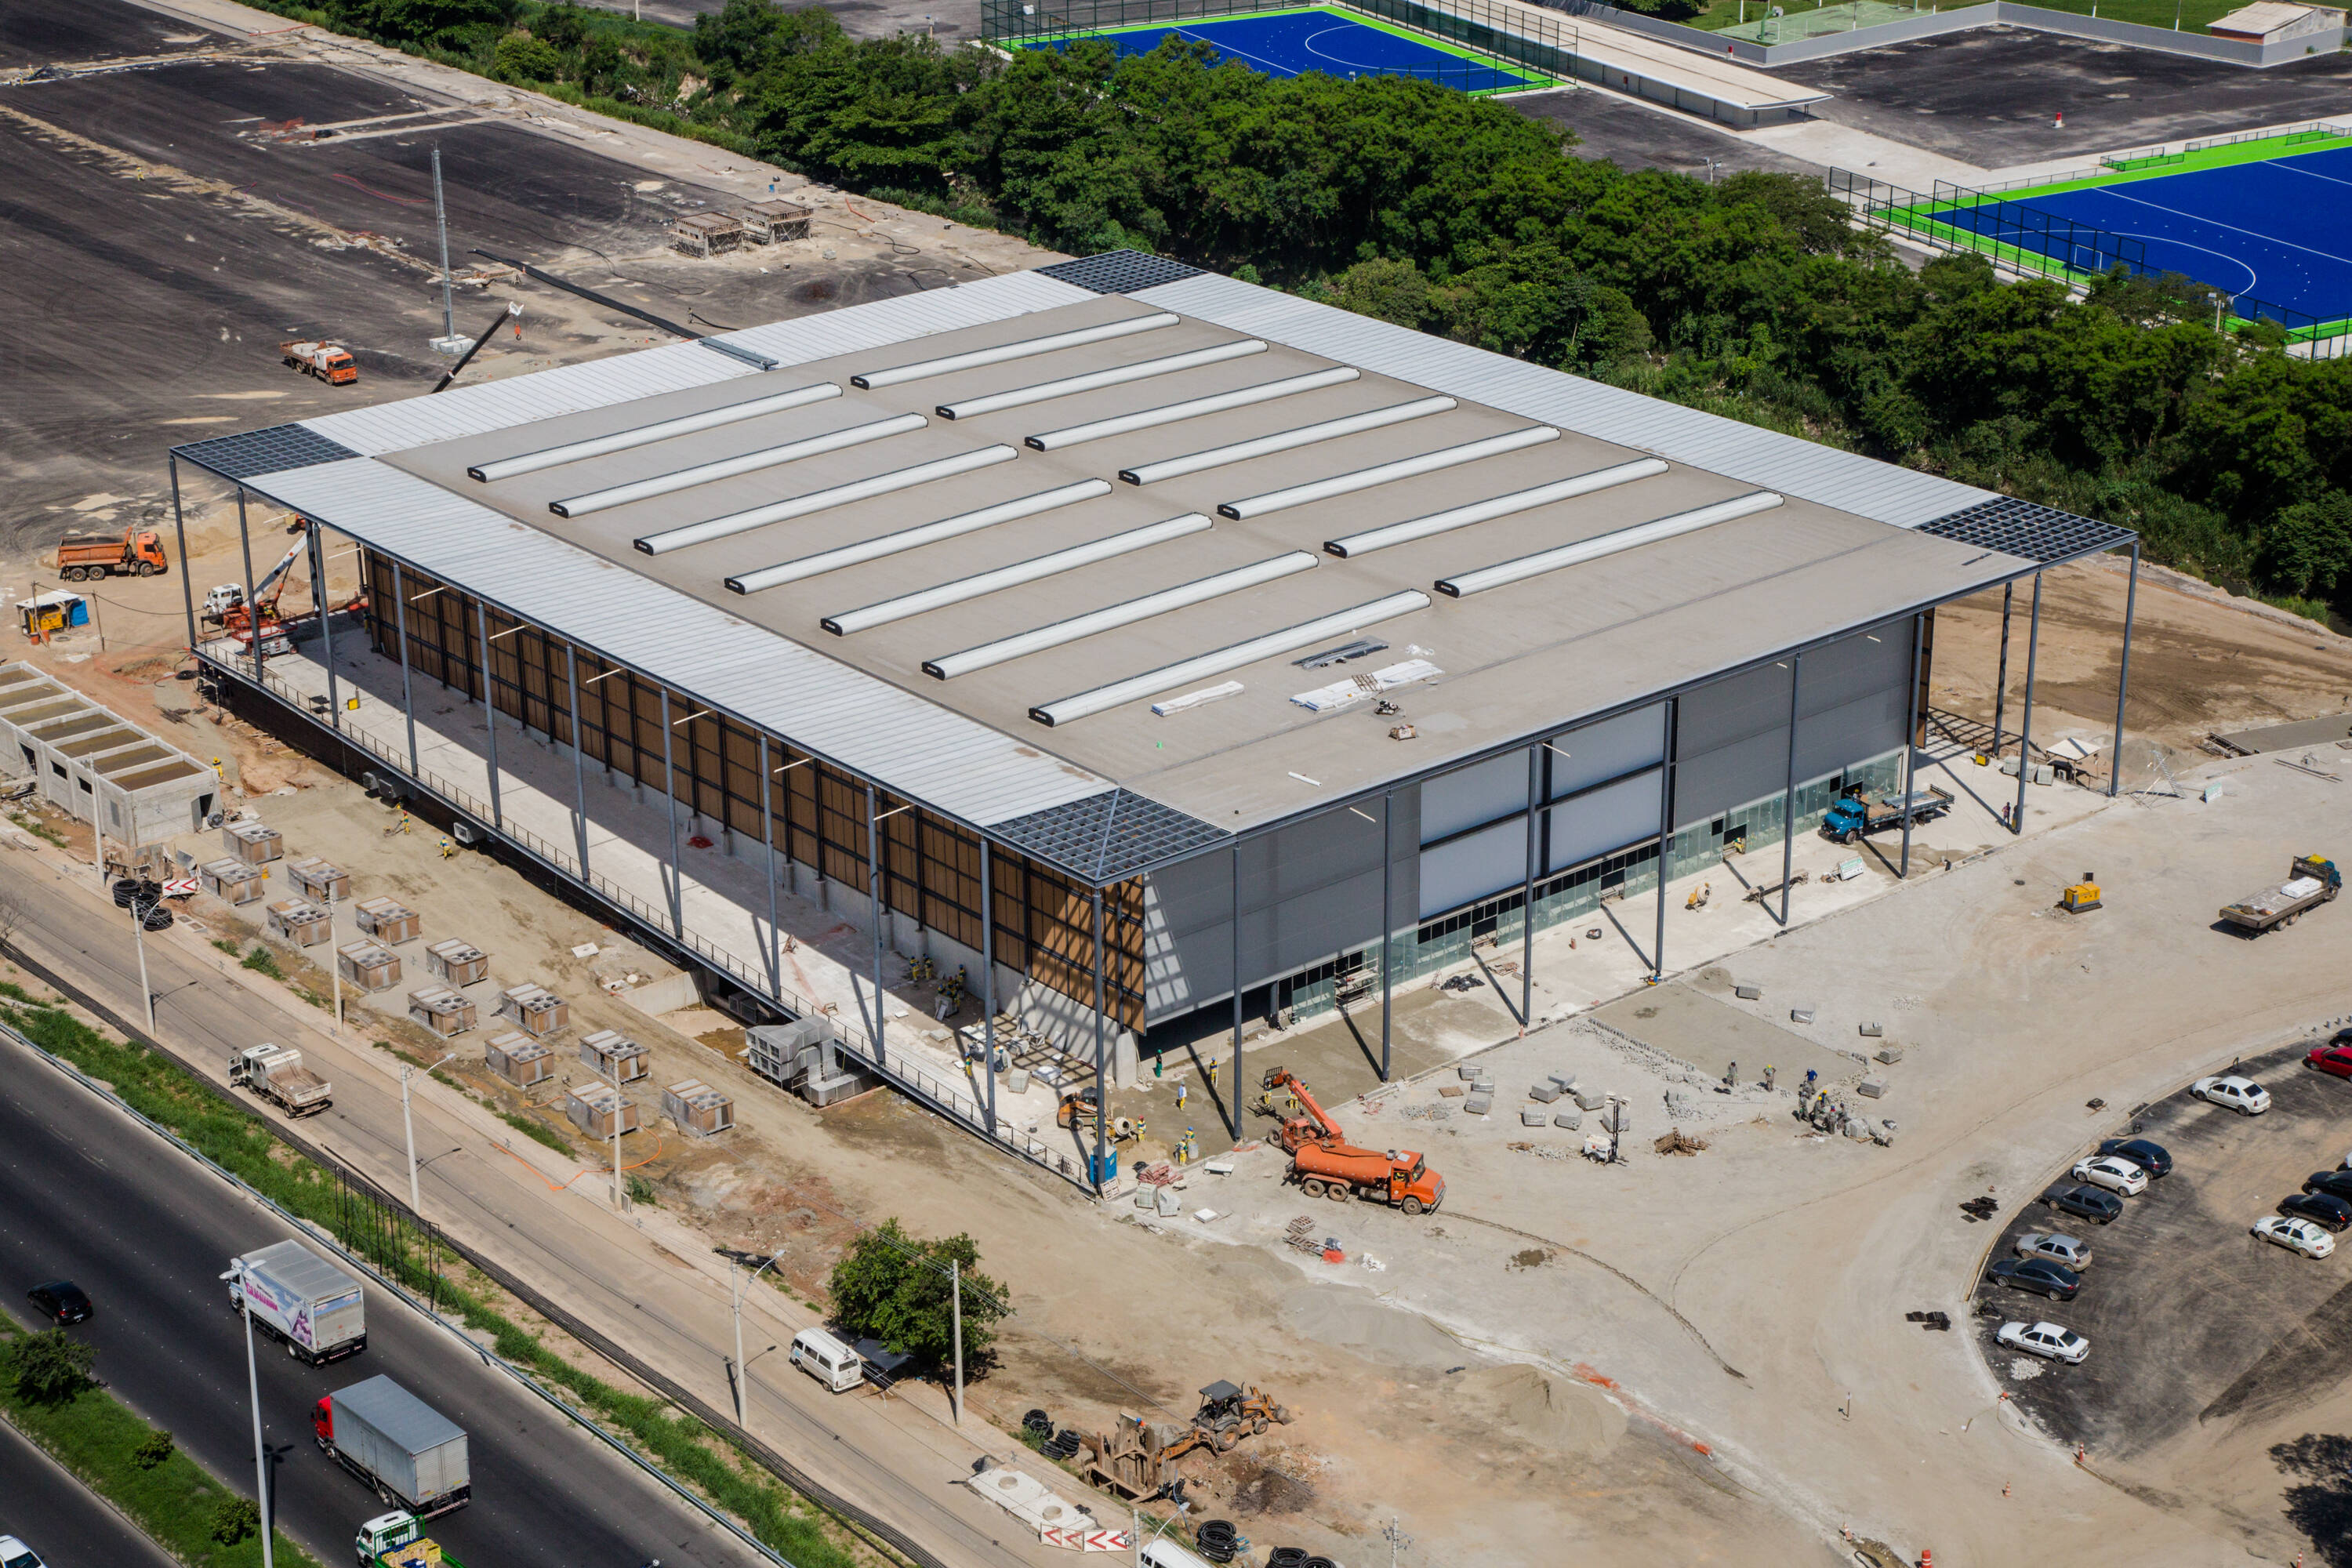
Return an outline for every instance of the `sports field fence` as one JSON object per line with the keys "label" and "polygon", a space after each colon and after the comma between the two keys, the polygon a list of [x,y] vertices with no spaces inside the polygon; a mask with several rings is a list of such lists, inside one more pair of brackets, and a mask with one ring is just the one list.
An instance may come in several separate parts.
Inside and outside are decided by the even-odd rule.
{"label": "sports field fence", "polygon": [[[1475,51],[1549,80],[1570,85],[1576,79],[1578,38],[1574,26],[1531,6],[1508,6],[1487,0],[982,0],[982,41],[1022,47],[1235,16],[1307,9],[1309,5],[1367,17]],[[1430,79],[1467,91],[1494,90],[1496,69],[1465,58],[1458,68],[1449,65],[1382,72]]]}
{"label": "sports field fence", "polygon": [[[2134,276],[2153,276],[2160,270],[2147,264],[2145,242],[2053,215],[1990,191],[1937,180],[1931,193],[1924,194],[1833,167],[1824,180],[1830,193],[1845,203],[1863,225],[1883,233],[1895,233],[1948,252],[1974,252],[2019,275],[2047,277],[2079,287],[2119,267]],[[2282,325],[2292,351],[2309,357],[2330,358],[2352,354],[2352,318],[2327,319],[2245,295],[2218,295],[2227,305],[2216,312],[2216,330],[2230,331],[2259,320]],[[1949,221],[1964,214],[1971,215],[1967,221]]]}

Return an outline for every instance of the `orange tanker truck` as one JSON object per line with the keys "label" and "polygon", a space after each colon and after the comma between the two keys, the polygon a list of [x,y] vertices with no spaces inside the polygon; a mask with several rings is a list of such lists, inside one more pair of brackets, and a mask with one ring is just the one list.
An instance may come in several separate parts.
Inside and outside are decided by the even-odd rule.
{"label": "orange tanker truck", "polygon": [[1444,1199],[1444,1179],[1428,1169],[1420,1152],[1400,1150],[1375,1150],[1351,1145],[1302,1083],[1286,1068],[1277,1067],[1265,1073],[1261,1086],[1267,1091],[1287,1088],[1304,1113],[1283,1121],[1275,1139],[1293,1156],[1289,1176],[1306,1194],[1344,1203],[1359,1196],[1390,1204],[1414,1216],[1436,1208]]}

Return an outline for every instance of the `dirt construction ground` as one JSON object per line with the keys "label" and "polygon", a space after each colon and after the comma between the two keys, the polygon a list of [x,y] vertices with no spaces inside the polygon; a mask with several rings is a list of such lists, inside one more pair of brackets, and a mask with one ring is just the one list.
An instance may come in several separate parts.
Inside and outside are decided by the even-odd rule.
{"label": "dirt construction ground", "polygon": [[[1253,1065],[1292,1058],[1369,1141],[1421,1149],[1449,1185],[1433,1216],[1305,1201],[1263,1147],[1186,1177],[1179,1216],[1095,1205],[883,1092],[816,1113],[749,1078],[730,1021],[667,996],[656,1017],[598,979],[667,977],[652,954],[484,854],[441,858],[432,831],[385,837],[388,814],[325,766],[198,702],[183,668],[179,572],[200,586],[237,577],[232,521],[212,512],[172,577],[105,584],[96,627],[43,648],[11,647],[205,758],[303,854],[323,852],[423,913],[428,939],[462,934],[492,952],[498,981],[540,980],[573,1001],[576,1030],[614,1026],[651,1047],[654,1085],[697,1075],[735,1095],[743,1128],[711,1146],[641,1133],[637,1173],[710,1244],[780,1253],[783,1289],[810,1301],[856,1226],[895,1215],[921,1235],[970,1231],[1017,1308],[971,1408],[1009,1430],[1033,1406],[1092,1431],[1128,1413],[1164,1420],[1215,1377],[1265,1384],[1301,1417],[1198,1469],[1197,1497],[1255,1540],[1375,1563],[1396,1521],[1412,1568],[1496,1562],[1821,1563],[1852,1560],[1841,1529],[1943,1562],[2277,1563],[2327,1545],[2325,1464],[2352,1424],[2335,1373],[2202,1424],[2183,1408],[2084,1421],[1998,1397],[2008,1384],[1967,1332],[1923,1332],[1906,1311],[1967,1313],[1980,1258],[2030,1195],[2133,1107],[2344,1013],[2352,908],[2251,943],[2211,931],[2212,910],[2311,849],[2352,854],[2346,785],[2257,758],[2221,762],[2196,750],[2208,731],[2352,709],[2352,641],[2147,573],[2138,596],[2123,799],[2068,793],[2067,825],[2013,841],[1974,818],[1936,842],[1958,864],[1900,885],[1882,875],[1835,908],[1798,889],[1793,929],[1675,969],[1662,994],[1622,975],[1521,1039],[1496,984],[1400,1004],[1402,1085],[1371,1099],[1362,1016],[1253,1043]],[[21,94],[4,100],[52,129],[0,123],[20,167],[129,232],[152,209],[248,261],[201,320],[229,327],[234,364],[196,355],[152,384],[91,385],[54,353],[20,359],[6,395],[11,442],[54,440],[60,466],[34,476],[5,590],[30,586],[32,549],[66,511],[122,519],[159,499],[168,443],[330,406],[327,391],[252,356],[257,338],[296,321],[268,290],[299,260],[360,310],[383,270],[368,397],[416,391],[437,309],[415,266],[252,211],[226,189],[132,178],[185,153],[191,177],[233,187],[241,160],[314,156],[173,132]],[[789,287],[743,263],[720,278],[662,258],[650,223],[626,266],[541,238],[485,206],[478,243],[561,261],[593,285],[640,278],[653,309],[707,310],[730,326],[915,286],[896,246],[956,243],[900,214],[811,247]],[[2034,736],[2103,735],[2113,720],[2125,578],[2105,563],[2051,574],[2034,674]],[[121,308],[180,321],[216,266],[57,247],[39,224],[16,224],[11,288],[31,315],[97,256],[166,289]],[[1998,594],[1939,616],[1933,701],[1961,731],[1992,718]],[[1527,1091],[1555,1071],[1631,1106],[1625,1164],[1580,1158],[1595,1116],[1570,1129]],[[541,342],[527,335],[570,307],[541,289],[509,368],[610,351],[641,334],[583,306]],[[1896,1131],[1889,1146],[1818,1135],[1790,1115],[1804,1067]],[[688,190],[635,142],[595,153],[605,205],[575,219],[629,230],[636,179]],[[320,200],[374,201],[335,173],[415,201],[415,153],[394,145],[304,177]],[[549,1100],[504,1091],[479,1067],[485,1027],[460,1039],[453,1082],[567,1139]],[[196,103],[282,120],[290,99],[227,101],[300,66],[216,64]],[[2313,1306],[2298,1294],[2227,1321],[2292,1350]],[[1139,1098],[1163,1152],[1175,1084],[1206,1103],[1190,1061]],[[1468,1116],[1453,1061],[1468,1049],[1498,1087],[1491,1115]],[[2108,907],[2074,921],[2049,907],[2086,866],[2098,868]],[[1285,1244],[1297,1216],[1342,1243],[1337,1265]],[[1537,946],[1546,980],[1590,959],[1559,931]],[[2003,720],[2013,731],[2025,685],[2021,597]],[[205,934],[250,945],[229,910],[200,902]],[[1991,1189],[1999,1223],[1969,1224],[1956,1205]],[[1669,1130],[1707,1142],[1692,1156],[1652,1152]],[[520,213],[546,205],[528,181],[499,196]],[[381,1037],[421,1047],[387,1016]]]}

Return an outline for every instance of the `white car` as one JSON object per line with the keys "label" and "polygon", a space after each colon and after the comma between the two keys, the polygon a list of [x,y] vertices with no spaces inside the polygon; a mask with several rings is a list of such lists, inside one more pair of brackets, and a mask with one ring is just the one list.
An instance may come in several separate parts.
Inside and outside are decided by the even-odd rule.
{"label": "white car", "polygon": [[2015,1254],[2021,1258],[2038,1258],[2055,1262],[2078,1272],[2088,1268],[2093,1258],[2092,1249],[2088,1243],[2073,1237],[2062,1234],[2026,1233],[2018,1237],[2014,1244]]}
{"label": "white car", "polygon": [[46,1568],[43,1560],[20,1539],[13,1535],[0,1534],[0,1568]]}
{"label": "white car", "polygon": [[2072,1169],[2074,1180],[2107,1189],[2126,1196],[2137,1196],[2147,1188],[2149,1178],[2146,1170],[2132,1162],[2113,1155],[2091,1157],[2080,1162]]}
{"label": "white car", "polygon": [[2030,1324],[2021,1321],[2005,1322],[1997,1332],[1998,1343],[2023,1352],[2078,1364],[2086,1358],[2090,1345],[2086,1337],[2055,1323],[2045,1321]]}
{"label": "white car", "polygon": [[2304,1219],[2273,1215],[2264,1216],[2252,1225],[2252,1233],[2257,1237],[2315,1259],[2330,1257],[2336,1247],[2335,1237],[2314,1223]]}
{"label": "white car", "polygon": [[2236,1074],[2201,1079],[2191,1086],[2191,1094],[2209,1102],[2234,1110],[2244,1115],[2259,1115],[2270,1110],[2271,1099],[2266,1089],[2252,1080]]}

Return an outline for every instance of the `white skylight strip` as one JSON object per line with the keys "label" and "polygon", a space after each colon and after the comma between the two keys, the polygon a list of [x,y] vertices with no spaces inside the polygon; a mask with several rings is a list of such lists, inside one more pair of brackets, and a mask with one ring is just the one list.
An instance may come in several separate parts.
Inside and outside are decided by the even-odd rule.
{"label": "white skylight strip", "polygon": [[1192,605],[1314,569],[1320,558],[1310,552],[1294,552],[1113,605],[922,664],[924,672],[943,680],[1133,624]]}
{"label": "white skylight strip", "polygon": [[929,420],[920,414],[908,414],[846,428],[550,503],[550,510],[563,518],[577,518],[607,509],[778,466],[809,457],[839,450],[926,427]]}
{"label": "white skylight strip", "polygon": [[1064,379],[1034,384],[936,407],[937,416],[949,420],[966,418],[1250,356],[1265,352],[1269,345],[1261,340],[1247,340]]}
{"label": "white skylight strip", "polygon": [[1479,523],[1664,473],[1671,466],[1661,458],[1643,458],[1574,476],[1570,479],[1329,541],[1323,547],[1331,554],[1346,559]]}
{"label": "white skylight strip", "polygon": [[855,375],[850,378],[856,387],[870,390],[1116,339],[1176,325],[1181,318],[1164,312],[1079,330]]}
{"label": "white skylight strip", "polygon": [[1072,721],[1123,704],[1160,695],[1264,659],[1286,654],[1334,636],[1358,630],[1430,606],[1433,601],[1423,592],[1408,590],[1239,644],[1032,708],[1030,718],[1050,727]]}
{"label": "white skylight strip", "polygon": [[1120,480],[1139,486],[1436,415],[1457,407],[1455,398],[1437,395],[1280,432],[1253,439],[1141,465],[1118,472]]}
{"label": "white skylight strip", "polygon": [[748,594],[829,573],[1111,493],[1111,483],[1097,479],[1079,481],[989,507],[725,579],[725,585],[736,593]]}
{"label": "white skylight strip", "polygon": [[1360,372],[1352,367],[1334,367],[1297,376],[1027,437],[1025,444],[1034,450],[1049,450],[1262,403],[1359,379]]}
{"label": "white skylight strip", "polygon": [[1057,552],[824,618],[819,623],[830,633],[845,636],[1118,556],[1213,528],[1213,520],[1198,513],[1177,517]]}
{"label": "white skylight strip", "polygon": [[1463,597],[1775,508],[1783,504],[1783,497],[1769,491],[1756,491],[1732,500],[1642,523],[1578,542],[1441,579],[1434,585],[1439,592],[1456,597]]}
{"label": "white skylight strip", "polygon": [[835,506],[912,488],[1016,458],[1017,450],[1008,446],[996,445],[868,478],[636,539],[634,547],[643,553],[658,554],[803,516]]}
{"label": "white skylight strip", "polygon": [[1561,434],[1557,428],[1539,425],[1444,449],[1219,505],[1218,514],[1232,520],[1243,520],[1376,487],[1385,483],[1437,471],[1556,440]]}
{"label": "white skylight strip", "polygon": [[843,389],[835,383],[823,383],[604,436],[479,464],[466,470],[474,480],[490,482],[635,447],[841,396]]}

